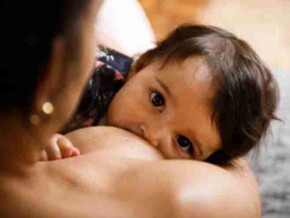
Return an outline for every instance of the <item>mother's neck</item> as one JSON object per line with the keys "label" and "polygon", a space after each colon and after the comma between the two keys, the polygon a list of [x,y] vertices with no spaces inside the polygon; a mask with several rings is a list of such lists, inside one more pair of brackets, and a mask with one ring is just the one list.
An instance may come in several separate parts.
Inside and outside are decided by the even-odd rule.
{"label": "mother's neck", "polygon": [[0,174],[3,175],[22,176],[28,173],[31,173],[38,160],[41,149],[41,145],[46,141],[45,137],[39,135],[33,128],[29,128],[23,123],[22,119],[17,119],[17,117],[12,117],[6,118],[0,117],[1,126],[0,129]]}

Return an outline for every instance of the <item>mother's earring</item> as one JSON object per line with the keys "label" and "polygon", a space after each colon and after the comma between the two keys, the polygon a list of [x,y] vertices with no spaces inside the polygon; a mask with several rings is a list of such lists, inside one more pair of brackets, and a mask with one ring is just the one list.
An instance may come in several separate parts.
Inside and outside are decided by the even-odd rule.
{"label": "mother's earring", "polygon": [[37,114],[38,113],[34,113],[30,114],[30,115],[29,119],[31,124],[35,126],[38,126],[41,122],[43,116],[50,116],[54,111],[54,105],[50,102],[48,101],[44,103],[41,108],[41,113]]}

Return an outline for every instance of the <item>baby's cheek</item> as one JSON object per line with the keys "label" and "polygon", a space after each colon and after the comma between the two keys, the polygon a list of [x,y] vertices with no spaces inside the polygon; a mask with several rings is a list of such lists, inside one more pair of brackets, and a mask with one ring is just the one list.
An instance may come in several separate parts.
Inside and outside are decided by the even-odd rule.
{"label": "baby's cheek", "polygon": [[111,106],[114,106],[109,110],[108,115],[108,125],[122,128],[127,128],[135,123],[138,118],[136,117],[136,113],[138,113],[138,112],[131,108],[131,105],[125,104],[116,104]]}
{"label": "baby's cheek", "polygon": [[108,115],[108,125],[111,125],[123,128],[130,127],[131,125],[135,125],[139,123],[142,118],[144,114],[147,99],[142,87],[140,87],[140,84],[132,83],[129,81],[116,95],[112,101],[111,105],[109,106]]}
{"label": "baby's cheek", "polygon": [[107,117],[107,124],[110,126],[122,127],[120,126],[123,125],[124,122],[126,122],[128,115],[128,108],[125,101],[120,101],[123,99],[114,99],[109,107]]}

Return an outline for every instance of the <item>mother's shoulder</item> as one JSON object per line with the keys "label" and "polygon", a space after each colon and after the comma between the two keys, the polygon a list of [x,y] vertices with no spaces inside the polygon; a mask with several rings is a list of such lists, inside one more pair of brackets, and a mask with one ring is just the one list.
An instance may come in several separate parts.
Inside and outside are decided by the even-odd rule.
{"label": "mother's shoulder", "polygon": [[153,192],[157,190],[169,193],[172,205],[176,208],[174,217],[245,217],[249,218],[254,217],[260,217],[260,207],[259,196],[255,182],[251,181],[249,178],[254,179],[250,177],[251,172],[243,166],[243,160],[239,169],[229,169],[198,161],[170,160],[172,161],[158,161],[154,163],[148,163],[132,174],[138,177],[141,184],[149,180],[154,182],[143,186],[153,190]]}

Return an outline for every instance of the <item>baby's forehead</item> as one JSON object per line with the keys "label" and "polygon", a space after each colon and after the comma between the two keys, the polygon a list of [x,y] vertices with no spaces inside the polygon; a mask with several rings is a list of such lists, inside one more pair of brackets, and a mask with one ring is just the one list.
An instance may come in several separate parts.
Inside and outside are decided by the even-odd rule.
{"label": "baby's forehead", "polygon": [[205,105],[211,105],[212,101],[216,96],[217,92],[217,87],[216,87],[214,78],[209,66],[204,58],[200,56],[194,56],[181,60],[172,60],[166,63],[161,70],[159,76],[157,72],[157,76],[166,83],[169,82],[173,93],[180,88],[178,86],[187,87],[187,95],[191,95],[192,93],[199,98],[200,98]]}
{"label": "baby's forehead", "polygon": [[174,66],[179,71],[175,73],[182,72],[182,71],[186,73],[191,76],[198,81],[203,82],[212,82],[213,78],[213,74],[206,60],[203,56],[192,56],[182,59],[177,59],[171,58],[173,59],[162,60],[162,59],[155,61],[160,65],[160,69],[162,69],[165,71],[169,70]]}
{"label": "baby's forehead", "polygon": [[190,71],[197,80],[202,81],[211,81],[212,79],[212,73],[204,57],[200,56],[196,57],[190,57],[184,60],[182,64],[183,64],[184,69]]}

